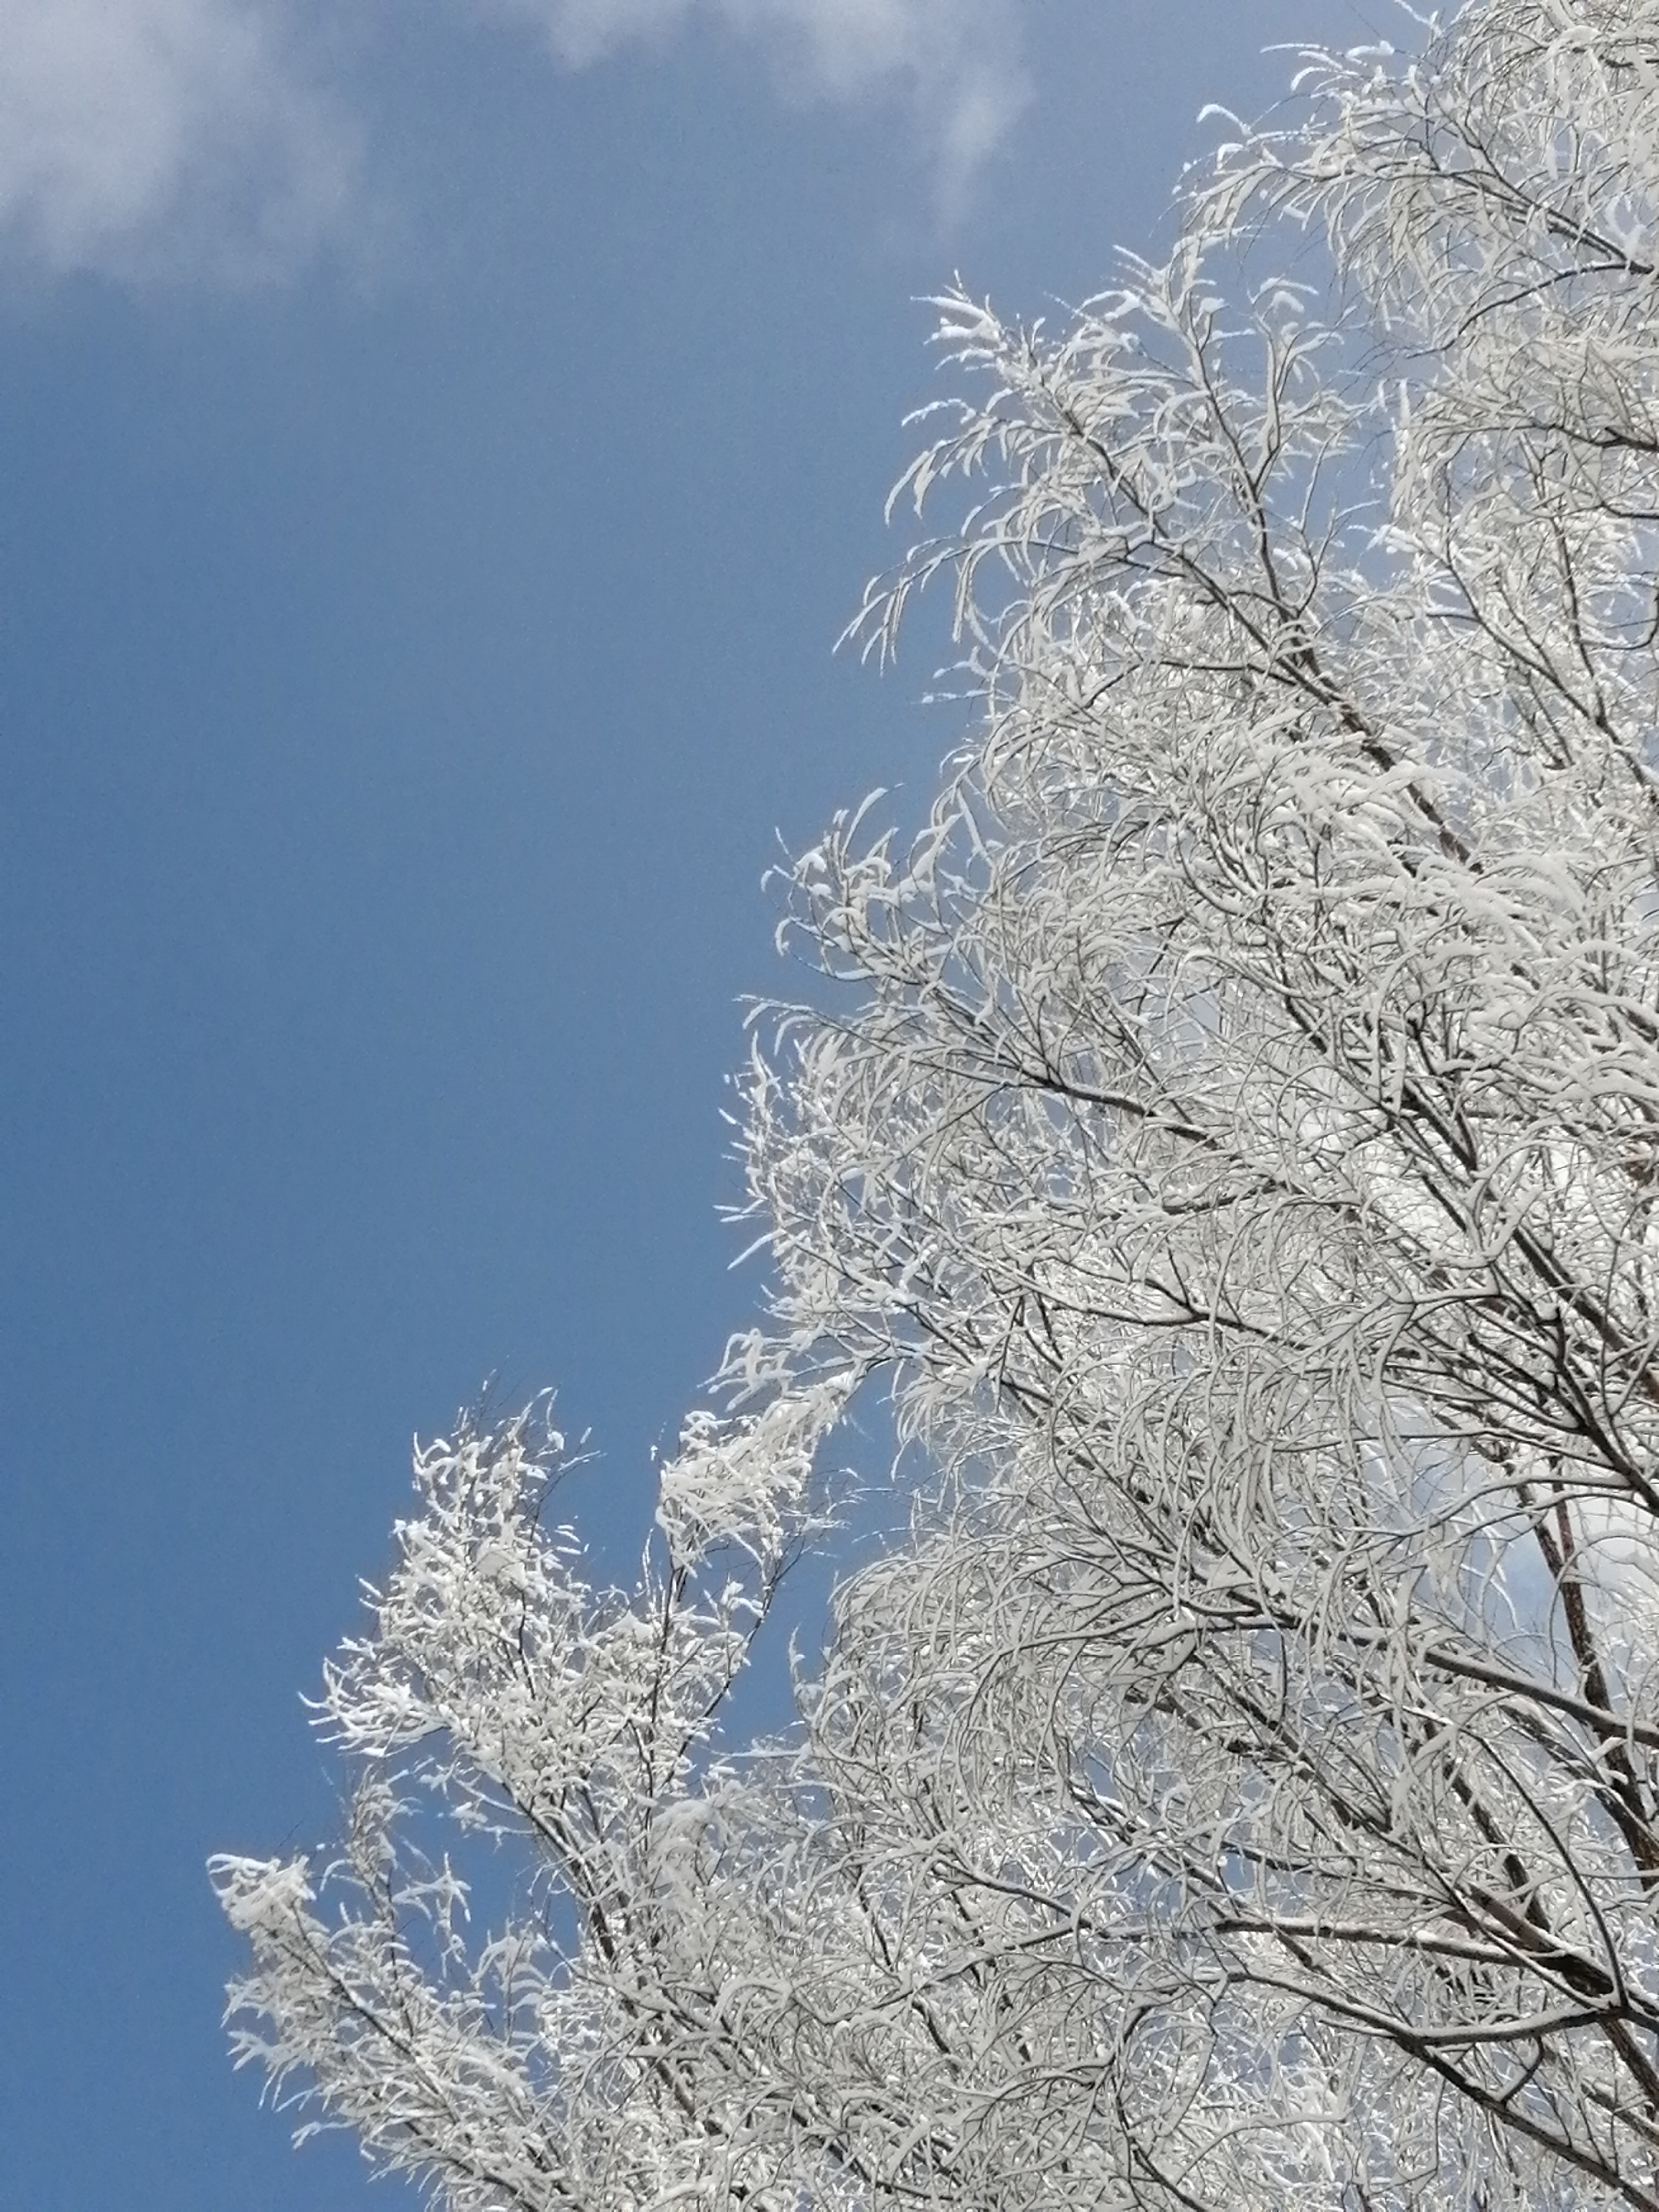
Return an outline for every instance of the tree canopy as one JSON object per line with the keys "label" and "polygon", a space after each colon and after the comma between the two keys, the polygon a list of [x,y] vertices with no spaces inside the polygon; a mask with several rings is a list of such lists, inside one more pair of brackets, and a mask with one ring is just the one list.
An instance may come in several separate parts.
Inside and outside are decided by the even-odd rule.
{"label": "tree canopy", "polygon": [[[656,1527],[635,1589],[597,1589],[548,1507],[564,1452],[544,1408],[468,1422],[416,1455],[417,1502],[366,1630],[327,1669],[320,1718],[358,1779],[339,1863],[221,1859],[215,1879],[252,1957],[232,1997],[239,2053],[462,2212],[941,2205],[987,2212],[1659,2205],[1659,6],[1652,0],[1478,0],[1411,51],[1304,54],[1293,101],[1188,183],[1168,261],[1134,260],[1060,332],[1012,325],[959,291],[939,303],[956,385],[902,491],[937,530],[867,602],[863,635],[885,652],[915,588],[948,579],[976,726],[912,842],[848,816],[792,866],[785,932],[827,978],[814,1000],[758,1024],[740,1135],[769,1301],[662,1472]],[[822,1533],[837,1424],[883,1388],[918,1476],[909,1535],[844,1581],[793,1734],[747,1744],[725,1724],[730,1694],[789,1559]],[[518,1902],[478,1930],[434,1824],[451,1818],[518,1854]]]}

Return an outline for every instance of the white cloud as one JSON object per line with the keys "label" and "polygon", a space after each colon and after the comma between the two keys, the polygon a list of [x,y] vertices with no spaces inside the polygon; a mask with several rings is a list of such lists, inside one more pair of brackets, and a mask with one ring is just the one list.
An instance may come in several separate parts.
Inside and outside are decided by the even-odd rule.
{"label": "white cloud", "polygon": [[691,13],[698,0],[497,0],[495,12],[541,23],[556,56],[572,67],[587,66],[633,41],[657,36]]}
{"label": "white cloud", "polygon": [[[185,270],[247,279],[295,266],[327,236],[349,237],[363,228],[349,100],[300,58],[300,15],[313,0],[0,0],[0,258],[61,272],[91,268],[131,275]],[[785,93],[851,102],[896,92],[908,100],[933,161],[942,202],[951,204],[1012,121],[1027,97],[1015,30],[1017,0],[458,0],[460,6],[530,23],[566,66],[584,67],[622,48],[657,40],[697,12],[767,47]]]}
{"label": "white cloud", "polygon": [[495,0],[496,10],[540,22],[557,57],[573,66],[584,66],[629,44],[657,38],[692,13],[713,14],[739,33],[763,40],[778,58],[785,85],[793,92],[848,101],[899,88],[908,94],[933,154],[943,200],[954,202],[1027,102],[1030,88],[1018,56],[1016,0]]}
{"label": "white cloud", "polygon": [[185,265],[243,277],[291,264],[343,220],[352,194],[352,131],[339,106],[299,70],[282,19],[255,0],[0,0],[0,238],[10,252],[59,271],[96,267],[138,273]]}

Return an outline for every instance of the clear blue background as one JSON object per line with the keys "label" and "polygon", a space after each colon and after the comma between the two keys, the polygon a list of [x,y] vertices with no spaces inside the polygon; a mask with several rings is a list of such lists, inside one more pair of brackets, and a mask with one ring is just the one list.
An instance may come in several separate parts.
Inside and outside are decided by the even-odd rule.
{"label": "clear blue background", "polygon": [[577,1496],[620,1560],[644,1528],[648,1449],[668,1437],[752,1294],[715,1207],[732,1189],[720,1116],[745,991],[787,991],[759,879],[776,850],[880,781],[921,800],[956,724],[915,705],[941,644],[933,631],[884,681],[830,649],[867,574],[897,553],[879,510],[913,441],[900,417],[932,392],[921,295],[951,274],[1025,313],[1098,286],[1114,240],[1147,244],[1209,98],[1259,110],[1286,74],[1272,39],[1362,28],[1339,0],[1041,0],[1026,26],[1036,100],[954,222],[941,225],[902,110],[787,106],[754,51],[709,32],[570,76],[511,33],[410,19],[361,87],[400,243],[376,276],[312,270],[255,291],[16,277],[0,307],[0,1110],[3,1978],[0,2198],[22,2208],[325,2212],[360,2202],[366,2170],[339,2140],[301,2155],[224,2059],[218,1992],[236,1960],[202,1875],[212,1849],[275,1850],[327,1831],[333,1786],[298,1704],[386,1554],[413,1430],[432,1431],[495,1370],[513,1395],[556,1381],[567,1420],[604,1449]]}

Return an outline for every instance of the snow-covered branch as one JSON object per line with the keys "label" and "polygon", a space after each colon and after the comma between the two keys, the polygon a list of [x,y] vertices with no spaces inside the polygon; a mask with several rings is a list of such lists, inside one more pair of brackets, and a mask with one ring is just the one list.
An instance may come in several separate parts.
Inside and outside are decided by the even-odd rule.
{"label": "snow-covered branch", "polygon": [[[1054,337],[951,294],[940,333],[961,386],[901,491],[935,532],[869,601],[865,635],[890,648],[913,592],[945,576],[984,718],[911,846],[847,817],[793,867],[785,931],[829,978],[818,1002],[758,1025],[741,1133],[754,1222],[773,1267],[769,1310],[727,1361],[733,1419],[689,1425],[638,1589],[599,1595],[539,1513],[553,1460],[525,1424],[465,1433],[417,1461],[421,1499],[368,1634],[327,1674],[324,1723],[366,1778],[336,1893],[307,1867],[222,1863],[225,1904],[253,1942],[240,2047],[461,2205],[940,2204],[973,2209],[1659,2206],[1659,8],[1653,0],[1478,0],[1416,52],[1305,56],[1297,107],[1192,186],[1169,264],[1138,263]],[[719,1735],[723,1704],[789,1550],[811,1534],[812,1455],[857,1388],[882,1374],[920,1480],[909,1538],[846,1581],[794,1739],[745,1753]],[[417,1792],[526,1849],[526,1899],[497,1938],[467,1941],[465,1890],[398,1802]]]}

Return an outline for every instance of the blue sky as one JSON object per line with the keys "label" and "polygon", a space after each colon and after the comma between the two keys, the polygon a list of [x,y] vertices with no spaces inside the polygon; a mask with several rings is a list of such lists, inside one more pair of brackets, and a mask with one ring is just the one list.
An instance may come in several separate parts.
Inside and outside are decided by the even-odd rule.
{"label": "blue sky", "polygon": [[380,1563],[406,1488],[407,1447],[497,1370],[513,1394],[556,1382],[567,1421],[601,1446],[576,1505],[620,1565],[644,1527],[647,1466],[752,1295],[715,1209],[732,1192],[720,1117],[746,991],[787,992],[759,880],[775,852],[879,782],[918,808],[957,725],[917,704],[941,641],[925,629],[885,679],[830,650],[867,575],[897,553],[880,507],[911,447],[901,417],[933,390],[921,295],[952,274],[1025,313],[1097,286],[1115,240],[1146,246],[1210,100],[1260,110],[1287,74],[1273,40],[1365,35],[1364,9],[1322,0],[454,0],[310,8],[251,0],[12,0],[0,13],[0,1361],[7,1540],[2,1552],[4,2197],[38,2212],[118,2203],[125,2212],[331,2212],[364,2202],[365,2171],[339,2141],[301,2154],[224,2061],[218,1990],[234,1959],[202,1874],[212,1849],[275,1850],[327,1832],[332,1786],[298,1704]]}

